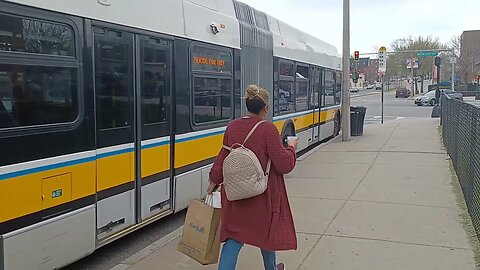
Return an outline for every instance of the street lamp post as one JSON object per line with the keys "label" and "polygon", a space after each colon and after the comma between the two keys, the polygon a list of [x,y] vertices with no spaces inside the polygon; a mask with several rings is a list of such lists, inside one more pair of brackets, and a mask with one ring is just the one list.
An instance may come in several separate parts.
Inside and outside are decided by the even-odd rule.
{"label": "street lamp post", "polygon": [[342,141],[349,141],[351,136],[350,129],[350,90],[349,92],[350,84],[350,20],[349,15],[350,11],[350,0],[343,0],[343,52],[342,56],[343,74],[343,78],[341,114],[342,119],[341,123],[342,131]]}

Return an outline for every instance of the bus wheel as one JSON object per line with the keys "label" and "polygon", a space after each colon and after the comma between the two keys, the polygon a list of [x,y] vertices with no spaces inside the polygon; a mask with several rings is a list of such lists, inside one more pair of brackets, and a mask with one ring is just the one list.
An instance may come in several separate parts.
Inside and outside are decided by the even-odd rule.
{"label": "bus wheel", "polygon": [[293,122],[290,119],[284,126],[282,132],[282,141],[285,147],[287,147],[287,136],[295,136],[295,130]]}
{"label": "bus wheel", "polygon": [[334,120],[334,136],[336,136],[340,133],[341,127],[341,118],[339,113],[337,113]]}

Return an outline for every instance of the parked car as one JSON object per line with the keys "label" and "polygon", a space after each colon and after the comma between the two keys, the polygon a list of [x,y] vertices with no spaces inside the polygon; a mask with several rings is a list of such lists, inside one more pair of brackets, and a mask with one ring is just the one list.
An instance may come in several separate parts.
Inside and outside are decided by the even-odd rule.
{"label": "parked car", "polygon": [[[436,103],[436,90],[432,90],[427,93],[426,94],[415,99],[415,104],[419,106],[427,105],[434,106]],[[457,100],[463,101],[463,96],[461,93],[447,89],[441,89],[440,91],[445,94],[454,99],[459,99]]]}
{"label": "parked car", "polygon": [[370,89],[368,90],[373,89],[374,89],[374,85],[372,84],[368,85],[367,85],[366,89]]}
{"label": "parked car", "polygon": [[434,106],[436,103],[436,96],[435,98],[436,92],[437,91],[433,90],[431,91],[430,91],[424,95],[416,98],[415,100],[415,104],[419,106],[427,105]]}
{"label": "parked car", "polygon": [[382,86],[382,83],[380,82],[376,82],[375,85],[375,90],[381,90]]}
{"label": "parked car", "polygon": [[395,98],[404,97],[402,98],[407,98],[411,96],[411,91],[404,87],[402,88],[397,89],[395,94]]}
{"label": "parked car", "polygon": [[443,93],[450,97],[450,98],[459,100],[463,102],[463,94],[459,92],[453,91],[449,89],[445,89],[440,91],[444,92]]}
{"label": "parked car", "polygon": [[285,98],[289,98],[290,96],[290,92],[288,91],[282,90],[284,89],[279,89],[279,94],[280,98],[285,99]]}
{"label": "parked car", "polygon": [[353,87],[351,89],[350,87],[350,92],[357,92],[358,93],[359,92],[359,88]]}

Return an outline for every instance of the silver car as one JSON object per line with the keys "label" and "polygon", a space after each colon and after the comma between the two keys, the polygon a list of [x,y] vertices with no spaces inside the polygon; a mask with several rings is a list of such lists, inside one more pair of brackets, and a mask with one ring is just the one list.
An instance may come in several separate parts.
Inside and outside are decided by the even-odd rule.
{"label": "silver car", "polygon": [[[415,99],[415,103],[419,106],[427,105],[434,106],[436,103],[436,90],[432,90],[427,93],[423,96],[421,96]],[[440,90],[440,92],[444,94],[445,94],[451,98],[453,99],[457,99],[461,101],[463,101],[463,96],[461,93],[447,89]]]}
{"label": "silver car", "polygon": [[435,93],[436,95],[436,90],[431,90],[433,91],[430,91],[424,95],[416,98],[415,100],[415,104],[419,106],[428,105],[433,106],[436,104],[436,100]]}

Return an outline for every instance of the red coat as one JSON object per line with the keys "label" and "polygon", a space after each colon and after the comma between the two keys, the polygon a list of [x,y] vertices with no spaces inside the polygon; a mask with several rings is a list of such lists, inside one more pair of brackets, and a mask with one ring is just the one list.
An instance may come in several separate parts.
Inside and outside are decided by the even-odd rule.
{"label": "red coat", "polygon": [[[296,158],[295,150],[290,145],[287,149],[283,145],[277,129],[270,121],[260,124],[245,145],[255,153],[265,170],[269,156],[272,162],[267,189],[262,195],[247,199],[235,201],[228,201],[222,188],[222,213],[220,239],[222,243],[229,238],[270,251],[285,250],[292,250],[297,248],[297,242],[295,229],[287,194],[283,175],[293,170],[295,166]],[[228,126],[225,133],[223,142],[227,147],[235,143],[242,143],[247,134],[256,123],[262,119],[259,117],[244,117],[232,121]],[[216,184],[223,184],[222,166],[225,158],[229,152],[222,148],[210,173],[210,181]]]}

